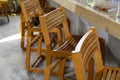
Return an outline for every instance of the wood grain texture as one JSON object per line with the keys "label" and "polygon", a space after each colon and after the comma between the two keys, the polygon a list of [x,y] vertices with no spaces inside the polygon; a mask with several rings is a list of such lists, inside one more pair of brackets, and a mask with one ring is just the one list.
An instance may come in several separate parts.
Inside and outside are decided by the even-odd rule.
{"label": "wood grain texture", "polygon": [[[45,60],[45,57],[47,57],[43,55],[42,52],[46,51],[46,48],[43,48],[41,44],[42,44],[42,40],[44,40],[43,36],[42,38],[41,29],[41,24],[39,24],[36,28],[34,22],[36,18],[37,17],[41,16],[44,13],[41,6],[39,2],[39,0],[19,0],[22,11],[21,18],[20,27],[21,25],[21,47],[22,49],[26,49],[26,70],[30,71],[31,72],[44,72],[44,70],[42,69],[40,69],[35,66],[39,61],[40,60],[41,60],[40,63]],[[52,28],[50,32],[55,34],[56,35],[58,34],[59,42],[60,43],[62,44],[62,37],[61,39],[60,35],[62,32],[58,30],[60,29],[56,28],[53,30]],[[32,64],[31,65],[32,60],[31,55],[32,57],[31,53],[33,49],[35,51],[37,52],[37,56],[36,59],[34,59]],[[33,47],[33,44],[38,42],[38,46],[37,47]],[[51,37],[52,41],[55,37],[56,38],[56,42],[57,42],[57,38],[56,36],[52,38]],[[39,34],[34,34],[37,32]],[[24,35],[27,35],[27,38],[26,36]],[[57,74],[57,72],[54,73]],[[26,46],[25,44],[26,41]],[[24,38],[26,37],[26,39]]]}

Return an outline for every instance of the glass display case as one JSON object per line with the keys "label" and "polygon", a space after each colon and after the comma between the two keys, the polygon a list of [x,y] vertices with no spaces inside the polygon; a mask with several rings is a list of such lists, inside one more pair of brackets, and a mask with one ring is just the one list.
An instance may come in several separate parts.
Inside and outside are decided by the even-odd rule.
{"label": "glass display case", "polygon": [[111,18],[112,19],[117,20],[115,21],[120,22],[120,0],[68,0],[71,1],[76,2],[78,4],[83,4],[89,7],[93,8],[93,9],[103,13],[105,15]]}
{"label": "glass display case", "polygon": [[[94,0],[91,0],[90,2],[82,0],[52,0],[57,3],[58,3],[58,4],[63,6],[67,9],[74,13],[83,18],[92,24],[96,26],[98,26],[105,31],[116,38],[120,40],[120,19],[118,18],[116,18],[116,16],[118,9],[117,10],[118,4],[117,6],[118,0],[98,0],[101,2],[99,3]],[[107,5],[107,8],[111,8],[106,10],[103,8],[102,10],[101,7],[101,6],[105,5],[105,9]],[[88,5],[90,4],[91,5],[94,7],[90,8],[92,7]],[[96,7],[96,6],[98,6],[97,10]],[[102,2],[106,1],[105,2],[105,3]],[[99,7],[100,5],[100,9]]]}
{"label": "glass display case", "polygon": [[108,12],[106,11],[110,12],[118,10],[117,9],[118,3],[117,5],[118,1],[119,0],[72,0],[70,1],[74,1],[81,4],[85,4],[88,5],[88,6],[93,8],[97,10],[105,11]]}

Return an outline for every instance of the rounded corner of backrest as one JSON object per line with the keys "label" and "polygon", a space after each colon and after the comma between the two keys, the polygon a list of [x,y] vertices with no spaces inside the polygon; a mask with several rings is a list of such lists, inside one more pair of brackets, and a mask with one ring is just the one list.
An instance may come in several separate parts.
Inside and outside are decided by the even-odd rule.
{"label": "rounded corner of backrest", "polygon": [[[42,15],[41,16],[40,14],[39,19],[41,22],[44,17],[43,15]],[[41,25],[42,25],[42,24],[41,23]]]}
{"label": "rounded corner of backrest", "polygon": [[90,30],[96,31],[96,29],[93,25],[91,28],[90,26]]}
{"label": "rounded corner of backrest", "polygon": [[61,6],[61,8],[64,8],[64,6]]}
{"label": "rounded corner of backrest", "polygon": [[62,6],[60,7],[63,12],[65,12],[65,10],[64,6]]}

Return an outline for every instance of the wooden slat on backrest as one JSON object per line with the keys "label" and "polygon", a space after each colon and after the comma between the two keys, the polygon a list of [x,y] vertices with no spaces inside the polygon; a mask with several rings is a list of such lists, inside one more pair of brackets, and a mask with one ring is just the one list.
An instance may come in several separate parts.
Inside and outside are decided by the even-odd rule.
{"label": "wooden slat on backrest", "polygon": [[45,9],[47,0],[39,0],[41,5],[42,9]]}
{"label": "wooden slat on backrest", "polygon": [[53,12],[49,14],[45,15],[46,25],[48,28],[49,29],[54,28],[52,27],[56,27],[63,23],[63,22],[65,18],[64,15],[65,17],[63,10],[62,12],[62,8],[61,10],[56,10]]}
{"label": "wooden slat on backrest", "polygon": [[[59,27],[60,25],[63,26],[64,32],[66,37],[67,34],[69,36],[70,35],[69,30],[67,23],[67,21],[66,16],[64,11],[64,7],[59,7],[61,8],[57,8],[57,9],[50,12],[44,15],[39,18],[40,20],[42,30],[44,37],[46,41],[46,44],[50,44],[51,42],[49,34],[49,31],[52,29]],[[65,24],[67,25],[64,25]]]}
{"label": "wooden slat on backrest", "polygon": [[103,72],[101,76],[101,80],[120,80],[120,73],[117,69],[113,68],[115,69],[110,69],[104,68]]}
{"label": "wooden slat on backrest", "polygon": [[[101,55],[99,42],[97,32],[95,28],[90,28],[90,30],[81,38],[76,47],[74,51],[73,52],[73,58],[74,56],[76,57],[76,60],[75,59],[74,57],[73,60],[75,64],[75,60],[77,63],[76,64],[75,68],[76,67],[78,62],[77,61],[78,60],[79,60],[79,63],[81,64],[78,64],[81,70],[80,69],[80,73],[78,70],[79,75],[81,72],[82,76],[79,77],[84,78],[85,78],[85,77],[89,79],[87,80],[95,80],[93,79],[94,77],[94,63],[96,67],[96,72],[101,71],[103,68],[102,59]],[[77,72],[77,68],[76,70],[77,78],[79,79]],[[97,78],[98,76],[96,78],[99,80],[101,80]],[[81,58],[79,59],[77,59],[77,58]],[[88,79],[83,79],[86,80]],[[77,57],[78,56],[80,57]]]}
{"label": "wooden slat on backrest", "polygon": [[92,57],[92,55],[96,49],[97,47],[96,37],[94,32],[92,31],[89,35],[84,42],[84,46],[83,44],[82,49],[81,51],[84,65],[85,69],[87,64],[88,64],[88,60]]}
{"label": "wooden slat on backrest", "polygon": [[45,20],[46,24],[46,25],[48,29],[49,30],[56,27],[59,27],[60,24],[62,24],[61,27],[62,25],[64,30],[65,36],[66,39],[69,35],[70,37],[69,29],[66,16],[64,7],[61,7],[57,9],[53,11],[52,11],[44,16],[46,21]]}
{"label": "wooden slat on backrest", "polygon": [[39,3],[39,0],[19,0],[20,2],[23,13],[24,16],[26,21],[30,20],[29,19],[29,14],[34,14],[32,15],[36,14],[41,15],[42,14],[42,10]]}
{"label": "wooden slat on backrest", "polygon": [[35,0],[34,1],[32,0],[26,0],[25,2],[24,0],[24,5],[27,12],[28,13],[34,13],[38,10],[39,2]]}
{"label": "wooden slat on backrest", "polygon": [[[99,46],[98,42],[99,44],[98,37],[96,31],[95,27],[94,29],[93,27],[91,30],[86,33],[83,39],[84,39],[81,47],[81,50],[80,50],[83,62],[83,66],[86,70],[87,64],[88,66],[89,60],[94,56],[95,50],[96,52],[99,47]],[[100,54],[102,53],[97,53]],[[100,55],[99,57],[101,57]]]}

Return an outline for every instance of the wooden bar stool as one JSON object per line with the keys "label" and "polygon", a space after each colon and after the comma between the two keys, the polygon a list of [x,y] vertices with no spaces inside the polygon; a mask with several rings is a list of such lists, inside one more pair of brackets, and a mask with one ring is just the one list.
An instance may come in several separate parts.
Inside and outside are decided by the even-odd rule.
{"label": "wooden bar stool", "polygon": [[[22,21],[24,22],[21,22],[22,28],[27,30],[26,31],[26,32],[23,32],[25,30],[22,30],[22,43],[24,44],[24,40],[23,40],[25,36],[25,33],[27,32],[27,37],[26,35],[27,40],[27,44],[26,59],[26,68],[28,71],[35,72],[44,72],[44,70],[39,69],[34,66],[37,62],[38,61],[40,60],[38,59],[44,59],[45,56],[42,54],[40,53],[42,52],[46,52],[46,49],[44,48],[42,48],[41,43],[42,45],[42,40],[44,40],[43,35],[41,33],[41,25],[42,27],[41,23],[39,26],[35,27],[34,24],[34,20],[35,18],[40,16],[41,14],[42,16],[42,10],[39,3],[39,0],[19,0],[21,7],[22,11],[21,20]],[[58,29],[60,28],[55,28],[51,30],[50,33],[52,33],[57,34],[59,43],[61,43],[58,45],[62,44],[61,34],[62,34],[61,30]],[[38,58],[34,59],[34,62],[31,66],[31,53],[32,49],[33,51],[37,51],[37,57]],[[39,43],[36,48],[36,45],[34,48],[33,44],[36,42],[40,42]],[[38,34],[35,33],[37,32]]]}
{"label": "wooden bar stool", "polygon": [[[71,35],[69,31],[69,28],[67,23],[67,19],[64,11],[64,7],[61,7],[57,9],[53,11],[52,11],[49,13],[45,15],[40,17],[41,28],[42,32],[45,42],[47,48],[47,52],[46,56],[47,60],[46,61],[46,65],[45,80],[49,80],[50,76],[50,73],[53,72],[56,67],[59,66],[59,71],[60,71],[58,75],[60,76],[60,80],[64,80],[63,78],[64,66],[66,57],[65,59],[62,57],[65,56],[67,57],[69,55],[68,53],[72,51],[72,49],[73,51],[75,47],[79,41],[81,37],[80,35]],[[57,49],[55,50],[53,49],[51,43],[52,45],[52,43],[49,33],[51,30],[59,26],[60,25],[62,24],[63,26],[62,25],[63,31],[65,35],[65,40],[64,44]],[[56,60],[56,64],[52,64],[52,58],[55,58]]]}
{"label": "wooden bar stool", "polygon": [[106,67],[103,65],[103,62],[101,54],[99,42],[97,32],[95,28],[90,28],[90,30],[82,37],[80,41],[76,47],[76,49],[72,52],[75,54],[71,54],[72,59],[74,66],[74,68],[76,76],[76,80],[120,80],[120,68]]}
{"label": "wooden bar stool", "polygon": [[[49,80],[50,78],[51,71],[52,73],[57,66],[59,67],[58,72],[59,72],[58,76],[59,74],[59,79],[62,80],[64,80],[64,66],[67,58],[68,59],[73,59],[72,55],[74,50],[76,50],[76,46],[78,45],[80,40],[82,36],[80,35],[72,35],[70,34],[67,22],[67,19],[65,13],[64,7],[61,7],[57,9],[52,11],[47,14],[40,17],[39,20],[40,18],[41,27],[41,31],[43,35],[47,49],[46,60],[47,58],[46,63],[46,68],[44,80]],[[62,27],[65,38],[65,40],[61,46],[54,50],[52,47],[51,43],[52,45],[52,43],[49,33],[50,30],[55,28],[59,26],[60,25],[62,24],[63,25]],[[52,60],[54,59],[56,60],[56,64],[54,64]],[[77,65],[76,63],[75,65]],[[79,78],[78,80],[80,80]]]}
{"label": "wooden bar stool", "polygon": [[[36,9],[38,9],[38,12],[36,10],[35,15],[34,12],[32,14],[34,14],[34,17],[32,23],[34,23],[34,26],[36,24],[35,21],[37,21],[37,24],[39,25],[39,21],[37,21],[38,19],[36,19],[39,15],[45,14],[55,9],[54,7],[49,7],[47,0],[39,0],[37,1],[38,2],[36,6],[39,6]],[[21,10],[21,18],[20,18],[21,47],[23,50],[26,50],[26,45],[25,42],[27,41],[25,39],[27,35],[26,34],[28,30],[27,26],[26,25],[27,23],[25,22],[25,19],[24,19],[25,18],[23,14],[23,11]],[[19,2],[21,4],[21,2],[22,0],[19,0]],[[33,16],[30,16],[30,17],[33,17]],[[24,1],[24,0],[23,0]],[[25,1],[26,1],[26,0]],[[39,2],[38,1],[39,1]],[[39,4],[40,3],[40,4]]]}

